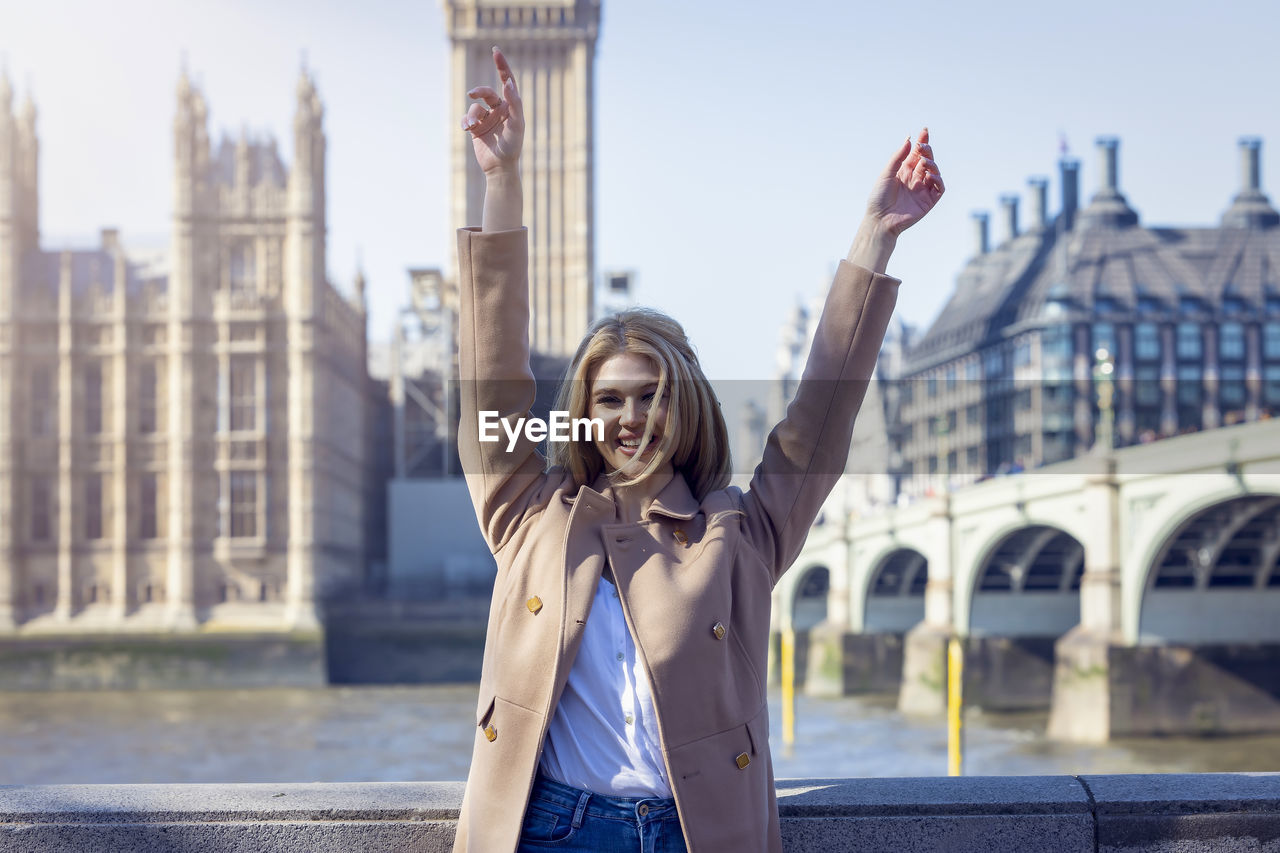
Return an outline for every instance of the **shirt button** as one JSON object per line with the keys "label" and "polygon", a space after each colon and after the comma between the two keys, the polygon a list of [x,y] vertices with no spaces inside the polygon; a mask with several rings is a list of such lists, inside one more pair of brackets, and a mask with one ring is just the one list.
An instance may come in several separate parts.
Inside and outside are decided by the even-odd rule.
{"label": "shirt button", "polygon": [[633,715],[629,713],[625,715],[625,723],[629,725],[633,724],[634,720]]}
{"label": "shirt button", "polygon": [[623,652],[618,652],[616,656],[617,660],[621,661],[625,660],[625,656]]}
{"label": "shirt button", "polygon": [[612,595],[615,599],[620,598],[618,591],[614,590],[612,593]]}

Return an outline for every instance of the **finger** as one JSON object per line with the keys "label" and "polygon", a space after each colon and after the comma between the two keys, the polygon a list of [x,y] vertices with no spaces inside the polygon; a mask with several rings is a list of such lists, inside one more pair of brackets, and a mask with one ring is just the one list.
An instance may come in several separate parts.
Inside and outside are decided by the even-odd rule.
{"label": "finger", "polygon": [[931,185],[939,197],[945,192],[945,185],[941,176],[940,173],[931,173],[930,178]]}
{"label": "finger", "polygon": [[922,130],[918,138],[920,143],[923,145],[929,143],[929,131],[926,125]]}
{"label": "finger", "polygon": [[469,130],[480,122],[486,116],[488,112],[485,107],[478,103],[472,103],[468,109],[462,121],[463,128]]}
{"label": "finger", "polygon": [[494,63],[499,75],[499,79],[504,87],[509,80],[514,87],[514,74],[507,60],[501,50],[497,46],[493,46],[493,55]]}
{"label": "finger", "polygon": [[895,174],[904,163],[911,149],[911,141],[909,136],[899,147],[889,162],[887,169],[888,173]]}
{"label": "finger", "polygon": [[920,156],[929,159],[933,159],[933,149],[927,142],[923,142],[918,145],[916,149]]}
{"label": "finger", "polygon": [[489,108],[494,109],[498,107],[502,99],[493,88],[485,86],[478,86],[467,92],[468,97],[472,99],[482,99]]}
{"label": "finger", "polygon": [[515,83],[514,76],[506,80],[504,84],[504,93],[506,101],[510,106],[511,115],[514,122],[518,129],[523,129],[524,123],[523,103]]}

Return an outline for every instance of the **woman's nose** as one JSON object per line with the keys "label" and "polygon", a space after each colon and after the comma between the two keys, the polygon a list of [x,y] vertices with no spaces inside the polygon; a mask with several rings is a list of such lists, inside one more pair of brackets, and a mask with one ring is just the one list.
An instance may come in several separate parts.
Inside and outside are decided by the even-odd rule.
{"label": "woman's nose", "polygon": [[645,419],[645,411],[643,405],[637,400],[633,399],[629,399],[625,402],[622,417],[622,424],[629,427],[634,426],[642,426]]}

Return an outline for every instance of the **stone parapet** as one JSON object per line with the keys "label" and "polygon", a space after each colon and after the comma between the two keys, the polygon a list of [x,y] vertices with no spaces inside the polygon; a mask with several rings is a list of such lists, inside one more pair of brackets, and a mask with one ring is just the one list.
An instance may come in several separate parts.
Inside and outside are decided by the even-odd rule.
{"label": "stone parapet", "polygon": [[[1280,774],[1185,774],[1175,775],[779,780],[778,789],[784,845],[786,851],[879,850],[967,853],[1107,851],[1111,853],[1171,853],[1175,851],[1280,850]],[[0,787],[0,851],[253,851],[272,853],[374,850],[449,851],[464,787],[460,782],[406,783],[182,785],[81,785]]]}

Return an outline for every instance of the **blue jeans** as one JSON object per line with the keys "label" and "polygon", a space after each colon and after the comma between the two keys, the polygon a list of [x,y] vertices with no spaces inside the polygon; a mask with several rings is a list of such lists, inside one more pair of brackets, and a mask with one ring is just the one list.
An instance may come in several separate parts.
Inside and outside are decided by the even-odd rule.
{"label": "blue jeans", "polygon": [[577,851],[584,853],[688,853],[673,799],[612,797],[575,788],[550,779],[539,773],[535,780],[523,821],[517,853],[546,850]]}

